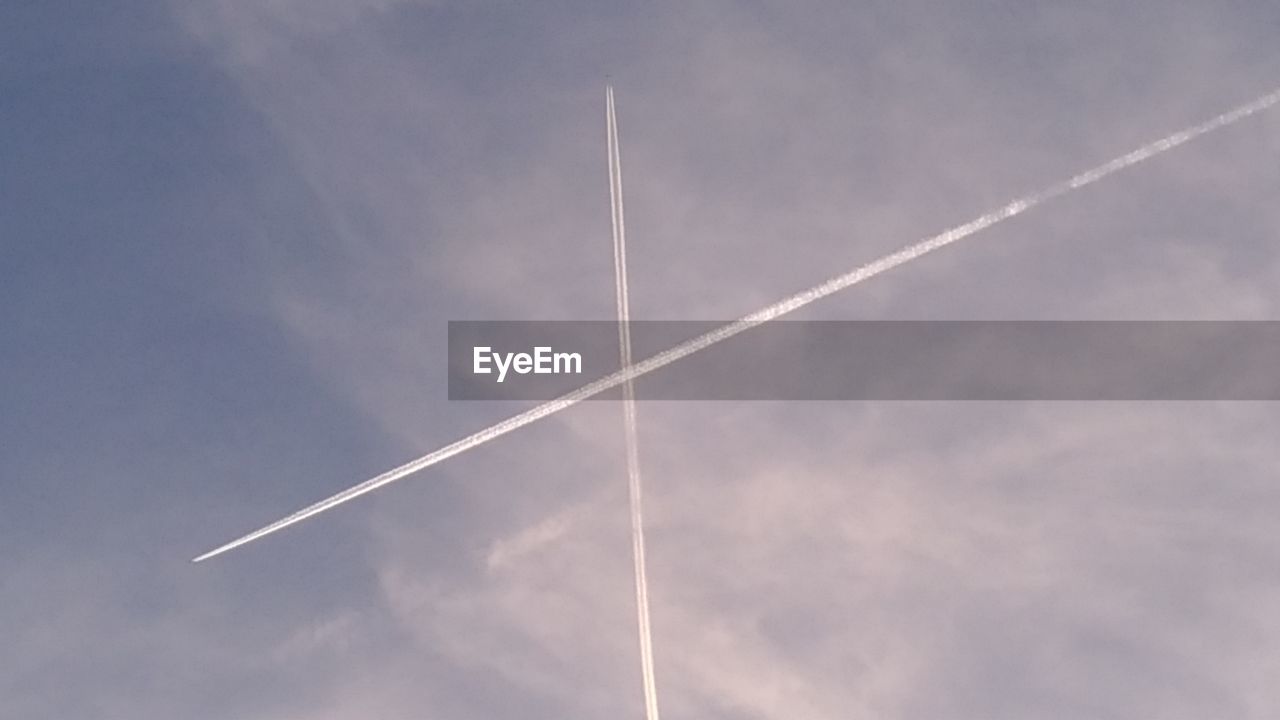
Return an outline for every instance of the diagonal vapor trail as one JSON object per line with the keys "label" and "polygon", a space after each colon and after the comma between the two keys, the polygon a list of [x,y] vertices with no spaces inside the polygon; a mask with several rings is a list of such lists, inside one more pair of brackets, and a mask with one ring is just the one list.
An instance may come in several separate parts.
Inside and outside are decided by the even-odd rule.
{"label": "diagonal vapor trail", "polygon": [[[647,720],[659,720],[650,620],[643,522],[642,479],[640,470],[636,406],[633,379],[627,376],[622,383],[624,425],[637,611],[639,641],[643,688]],[[620,153],[613,88],[609,86],[606,91],[607,101],[607,124],[616,298],[619,329],[620,368],[627,369],[633,364],[630,333],[629,292],[627,282],[625,231]]]}
{"label": "diagonal vapor trail", "polygon": [[270,534],[565,409],[593,396],[649,373],[761,324],[777,318],[1023,213],[1053,199],[1097,182],[1113,174],[1267,109],[1280,102],[1280,89],[1269,93],[1208,120],[1176,132],[1044,189],[1018,198],[999,208],[807,289],[559,397],[525,411],[306,507],[288,516],[194,558],[192,562],[200,562]]}

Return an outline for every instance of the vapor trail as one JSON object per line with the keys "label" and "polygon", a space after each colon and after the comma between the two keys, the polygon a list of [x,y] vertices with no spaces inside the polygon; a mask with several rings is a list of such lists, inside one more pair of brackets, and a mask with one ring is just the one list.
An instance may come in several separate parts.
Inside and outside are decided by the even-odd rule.
{"label": "vapor trail", "polygon": [[[659,720],[659,715],[652,646],[643,525],[642,482],[640,470],[636,408],[633,379],[627,376],[622,383],[624,424],[637,610],[640,653],[644,696],[647,720]],[[616,297],[619,331],[620,368],[627,369],[633,364],[629,322],[629,292],[627,284],[626,254],[620,152],[613,89],[610,85],[607,89],[607,123]]]}
{"label": "vapor trail", "polygon": [[1014,200],[1002,207],[786,298],[741,318],[543,404],[530,409],[302,509],[284,518],[199,556],[193,562],[205,560],[284,528],[569,407],[595,395],[651,372],[770,320],[774,319],[1020,214],[1057,197],[1094,183],[1122,170],[1271,107],[1280,101],[1280,89],[1204,122],[1176,132],[1042,190]]}

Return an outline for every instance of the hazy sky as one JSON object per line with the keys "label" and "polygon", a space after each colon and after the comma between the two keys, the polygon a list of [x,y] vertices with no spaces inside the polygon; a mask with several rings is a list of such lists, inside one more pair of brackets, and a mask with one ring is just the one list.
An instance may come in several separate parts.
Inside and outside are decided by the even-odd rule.
{"label": "hazy sky", "polygon": [[[603,86],[617,86],[634,318],[727,320],[1280,86],[1279,7],[1269,2],[974,2],[569,4],[384,0],[204,0],[113,3],[7,1],[0,16],[0,718],[575,720],[642,717],[619,406],[584,404],[288,531],[198,566],[191,556],[526,407],[447,401],[444,338],[448,319],[609,319],[613,310]],[[1280,717],[1280,447],[1280,406],[1262,403],[684,403],[640,406],[658,686],[664,717],[724,720]],[[1280,319],[1280,113],[1262,114],[815,305],[797,316],[812,319]]]}

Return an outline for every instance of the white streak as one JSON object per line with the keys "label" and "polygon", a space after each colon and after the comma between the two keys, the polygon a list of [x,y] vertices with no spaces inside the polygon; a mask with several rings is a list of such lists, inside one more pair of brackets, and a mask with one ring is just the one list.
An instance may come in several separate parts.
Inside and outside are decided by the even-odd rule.
{"label": "white streak", "polygon": [[[643,523],[641,474],[639,464],[637,420],[633,378],[627,377],[622,384],[624,425],[628,481],[640,653],[646,716],[647,720],[659,720],[651,633]],[[627,282],[625,233],[619,144],[613,88],[607,87],[607,125],[617,313],[618,312],[620,367],[626,369],[633,364],[629,323],[629,293]]]}
{"label": "white streak", "polygon": [[196,562],[215,556],[289,526],[437,463],[572,406],[583,400],[658,369],[765,322],[780,317],[834,293],[861,282],[1025,212],[1045,202],[1096,182],[1115,173],[1280,103],[1280,89],[1207,121],[1172,134],[1038,192],[1016,199],[1002,207],[786,298],[707,333],[550,401],[514,416],[300,510],[284,518],[195,558]]}

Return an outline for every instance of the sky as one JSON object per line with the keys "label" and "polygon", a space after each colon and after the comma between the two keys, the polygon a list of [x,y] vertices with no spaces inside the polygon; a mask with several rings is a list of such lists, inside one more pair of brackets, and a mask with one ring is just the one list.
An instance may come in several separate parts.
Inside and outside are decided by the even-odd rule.
{"label": "sky", "polygon": [[[935,2],[450,3],[409,0],[146,0],[125,4],[10,0],[0,16],[0,718],[574,719],[642,717],[620,406],[588,402],[262,541],[196,566],[190,557],[529,406],[447,401],[445,339],[448,320],[608,320],[614,312],[603,87],[617,89],[634,319],[728,320],[1280,87],[1279,8],[1266,2]],[[1273,527],[1280,510],[1280,408],[1271,403],[645,402],[638,407],[657,683],[664,717],[733,720],[1275,717],[1280,714],[1280,535]],[[1256,116],[801,310],[798,319],[1280,319],[1279,112]]]}

